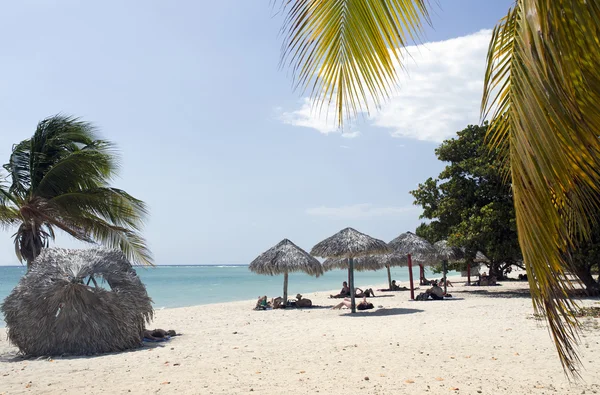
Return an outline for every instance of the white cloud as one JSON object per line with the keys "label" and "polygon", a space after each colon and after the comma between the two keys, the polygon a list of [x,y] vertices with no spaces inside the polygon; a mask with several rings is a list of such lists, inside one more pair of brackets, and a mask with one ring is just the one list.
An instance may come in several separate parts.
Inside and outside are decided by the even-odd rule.
{"label": "white cloud", "polygon": [[361,132],[353,130],[353,125],[346,125],[343,131],[339,129],[335,123],[332,109],[323,108],[322,110],[307,98],[302,101],[301,107],[297,110],[289,112],[280,112],[279,118],[283,123],[291,125],[315,129],[321,133],[327,135],[333,133],[341,134],[342,137],[349,138],[355,138],[359,136]]}
{"label": "white cloud", "polygon": [[345,149],[349,149],[351,147],[344,145],[340,145],[340,147]]}
{"label": "white cloud", "polygon": [[365,203],[335,207],[327,207],[323,206],[307,209],[306,213],[313,216],[320,216],[335,219],[343,219],[347,220],[354,219],[367,219],[384,216],[388,217],[401,215],[407,213],[414,212],[420,208],[413,206],[395,207],[391,206],[385,207],[379,207],[369,203]]}
{"label": "white cloud", "polygon": [[[408,138],[425,141],[440,142],[453,136],[457,130],[461,130],[468,124],[478,123],[487,50],[491,35],[491,30],[483,30],[476,33],[448,40],[407,47],[405,51],[404,62],[405,71],[400,71],[399,88],[380,109],[370,114],[369,122],[376,126],[391,129],[390,136]],[[334,116],[330,114],[330,119],[324,118],[325,108],[318,117],[315,111],[311,111],[311,103],[307,98],[300,109],[290,112],[284,112],[281,118],[284,123],[312,128],[326,134],[339,131],[332,125]]]}

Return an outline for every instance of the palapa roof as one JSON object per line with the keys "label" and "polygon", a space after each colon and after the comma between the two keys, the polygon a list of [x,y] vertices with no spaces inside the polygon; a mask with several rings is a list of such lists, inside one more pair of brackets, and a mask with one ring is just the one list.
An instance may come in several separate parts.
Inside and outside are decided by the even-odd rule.
{"label": "palapa roof", "polygon": [[433,244],[435,248],[438,253],[440,259],[447,260],[453,262],[460,261],[465,259],[465,254],[461,249],[457,247],[453,247],[449,246],[446,240],[441,240]]}
{"label": "palapa roof", "polygon": [[275,246],[264,252],[249,264],[249,269],[254,273],[273,275],[282,274],[286,272],[297,272],[301,271],[317,277],[323,274],[323,268],[320,262],[315,258],[289,240],[285,238]]}
{"label": "palapa roof", "polygon": [[[34,356],[69,355],[83,355],[118,351],[140,347],[145,323],[150,321],[153,315],[151,301],[143,284],[122,252],[100,249],[73,250],[54,248],[43,250],[35,260],[31,269],[19,282],[0,307],[5,317],[10,342],[17,346],[23,354]],[[106,281],[110,289],[95,286],[93,282],[88,286],[90,275],[97,282]]]}
{"label": "palapa roof", "polygon": [[[382,269],[389,265],[390,266],[406,266],[408,263],[406,255],[402,255],[395,253],[385,253],[387,254],[369,255],[354,259],[354,268],[358,271],[366,271],[370,270],[373,271]],[[347,258],[328,258],[323,263],[323,267],[324,271],[328,271],[336,269],[348,269],[348,262]]]}
{"label": "palapa roof", "polygon": [[419,264],[435,264],[439,258],[438,253],[434,246],[425,239],[416,235],[411,232],[405,232],[391,241],[389,245],[396,253],[404,255],[411,254],[412,261],[413,261]]}
{"label": "palapa roof", "polygon": [[312,255],[321,257],[354,258],[368,255],[372,255],[389,252],[389,247],[384,241],[371,237],[352,228],[349,227],[344,229],[332,236],[316,244],[311,251]]}
{"label": "palapa roof", "polygon": [[490,262],[489,258],[488,258],[480,251],[479,250],[476,254],[476,256],[473,261],[476,263],[486,263]]}

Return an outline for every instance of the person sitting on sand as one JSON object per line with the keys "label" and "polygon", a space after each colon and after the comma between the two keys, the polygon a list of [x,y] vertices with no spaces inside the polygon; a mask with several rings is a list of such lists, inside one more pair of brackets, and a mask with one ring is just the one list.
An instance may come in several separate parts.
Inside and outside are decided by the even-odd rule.
{"label": "person sitting on sand", "polygon": [[303,299],[301,294],[297,294],[296,297],[296,299],[295,306],[300,308],[305,307],[312,307],[312,301],[309,299]]}
{"label": "person sitting on sand", "polygon": [[356,288],[355,291],[355,297],[375,297],[373,290],[370,288],[369,288],[364,291],[362,289],[358,288]]}
{"label": "person sitting on sand", "polygon": [[253,309],[255,310],[265,310],[271,307],[272,307],[271,303],[267,301],[267,295],[258,298],[255,308]]}
{"label": "person sitting on sand", "polygon": [[439,284],[440,288],[445,282],[446,286],[453,287],[453,285],[450,280],[449,280],[445,277],[440,280]]}
{"label": "person sitting on sand", "polygon": [[348,284],[345,280],[343,283],[343,287],[339,294],[335,295],[330,295],[330,298],[346,298],[344,297],[350,296],[350,287],[349,289]]}
{"label": "person sitting on sand", "polygon": [[439,286],[437,282],[434,282],[432,287],[429,289],[425,291],[428,295],[428,296],[435,300],[442,300],[444,296],[444,292],[442,288],[440,287]]}
{"label": "person sitting on sand", "polygon": [[[367,302],[366,297],[366,295],[361,302],[355,305],[357,310],[362,310],[373,309],[374,305],[371,303]],[[344,306],[348,307],[346,308],[351,308],[351,301],[349,298],[345,298],[342,302],[332,308],[333,309],[340,309]]]}
{"label": "person sitting on sand", "polygon": [[170,338],[171,337],[176,336],[176,334],[175,330],[170,330],[166,331],[162,329],[147,330],[146,328],[143,333],[143,338],[148,340],[159,341]]}

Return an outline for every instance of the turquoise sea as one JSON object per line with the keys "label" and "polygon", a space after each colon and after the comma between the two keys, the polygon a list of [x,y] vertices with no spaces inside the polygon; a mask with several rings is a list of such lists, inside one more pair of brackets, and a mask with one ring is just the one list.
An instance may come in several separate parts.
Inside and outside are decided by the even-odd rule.
{"label": "turquoise sea", "polygon": [[[247,265],[199,265],[197,266],[157,266],[152,268],[136,267],[136,271],[146,286],[148,293],[153,300],[155,309],[178,307],[252,299],[256,298],[260,295],[267,295],[269,298],[282,295],[283,276],[272,276],[260,275],[250,272]],[[298,293],[341,289],[341,284],[347,277],[347,271],[335,270],[326,273],[318,278],[312,277],[302,273],[291,273],[289,277],[288,294],[293,297]],[[0,302],[8,295],[27,270],[21,266],[0,266]],[[360,287],[377,284],[387,284],[387,274],[385,269],[379,271],[355,272],[355,286]],[[408,269],[404,267],[391,268],[392,278],[397,280],[402,285],[406,285],[408,280]],[[413,272],[413,276],[418,282],[418,266]],[[441,275],[431,275],[427,273],[427,277],[441,277]],[[0,315],[0,327],[4,325]]]}

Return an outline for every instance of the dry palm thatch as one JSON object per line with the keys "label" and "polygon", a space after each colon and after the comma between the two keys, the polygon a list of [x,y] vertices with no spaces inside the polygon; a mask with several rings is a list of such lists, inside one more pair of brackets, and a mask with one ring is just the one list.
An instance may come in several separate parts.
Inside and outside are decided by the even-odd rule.
{"label": "dry palm thatch", "polygon": [[[44,249],[36,259],[34,266],[21,280],[1,306],[8,329],[8,339],[26,355],[43,356],[68,354],[83,355],[120,351],[140,347],[145,323],[152,319],[153,313],[150,299],[143,284],[122,252],[101,249],[73,250],[58,249]],[[110,290],[96,286],[99,280],[105,280]]]}
{"label": "dry palm thatch", "polygon": [[256,273],[271,275],[284,274],[284,301],[287,301],[288,273],[301,271],[314,276],[318,277],[323,274],[323,268],[320,262],[315,258],[289,240],[285,239],[276,245],[263,253],[250,263],[249,270]]}
{"label": "dry palm thatch", "polygon": [[315,245],[311,251],[311,255],[330,258],[348,258],[348,273],[351,302],[351,311],[355,314],[354,275],[353,271],[354,267],[354,258],[356,258],[390,252],[390,249],[384,241],[373,238],[352,228],[348,227]]}
{"label": "dry palm thatch", "polygon": [[437,252],[439,257],[439,259],[446,260],[450,262],[454,262],[461,261],[465,259],[465,254],[461,249],[457,247],[453,247],[449,246],[446,240],[441,240],[433,244],[433,245]]}
{"label": "dry palm thatch", "polygon": [[[392,289],[390,267],[395,266],[406,266],[408,263],[407,256],[393,252],[391,253],[372,255],[368,255],[354,259],[354,269],[358,271],[375,271],[385,268],[387,269],[389,289]],[[324,261],[323,266],[324,271],[328,271],[336,269],[348,269],[349,265],[349,260],[346,258],[329,258]]]}
{"label": "dry palm thatch", "polygon": [[311,255],[323,257],[354,258],[363,256],[389,252],[389,247],[384,241],[374,238],[348,227],[315,245],[311,251]]}
{"label": "dry palm thatch", "polygon": [[411,232],[405,232],[391,241],[388,245],[397,253],[403,255],[411,254],[412,261],[422,265],[433,265],[440,259],[437,251],[433,245],[423,238],[418,236]]}
{"label": "dry palm thatch", "polygon": [[475,257],[473,260],[474,263],[489,263],[490,261],[482,252],[478,251],[477,252]]}

